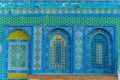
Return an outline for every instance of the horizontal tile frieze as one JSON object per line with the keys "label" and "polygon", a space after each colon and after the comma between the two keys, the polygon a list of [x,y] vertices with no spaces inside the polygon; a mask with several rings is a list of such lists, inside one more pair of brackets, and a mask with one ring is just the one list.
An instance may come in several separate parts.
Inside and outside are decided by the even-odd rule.
{"label": "horizontal tile frieze", "polygon": [[120,14],[120,8],[0,8],[0,14],[8,15],[15,14]]}

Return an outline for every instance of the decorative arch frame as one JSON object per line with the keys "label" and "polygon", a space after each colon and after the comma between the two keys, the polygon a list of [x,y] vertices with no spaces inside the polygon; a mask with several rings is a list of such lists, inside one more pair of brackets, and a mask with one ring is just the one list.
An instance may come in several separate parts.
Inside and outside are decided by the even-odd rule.
{"label": "decorative arch frame", "polygon": [[[45,72],[48,73],[70,73],[71,69],[71,40],[69,34],[64,30],[59,28],[55,28],[57,29],[54,29],[50,32],[49,32],[45,40],[45,46],[46,44],[45,51],[45,61],[46,59],[45,64]],[[66,50],[66,68],[64,69],[51,69],[50,67],[50,63],[49,65],[50,62],[50,58],[49,60],[50,54],[50,40],[56,35],[59,34],[66,40],[66,47],[67,45]]]}
{"label": "decorative arch frame", "polygon": [[[113,57],[113,42],[112,44],[113,41],[111,36],[109,32],[104,29],[100,28],[96,28],[98,29],[95,29],[91,31],[90,32],[88,36],[87,35],[86,44],[86,60],[87,58],[86,66],[86,72],[89,73],[99,73],[97,74],[106,73],[113,73],[112,66],[110,66],[114,64],[112,63]],[[107,41],[108,51],[108,59],[107,57],[108,63],[108,67],[106,68],[96,68],[98,67],[94,68],[93,69],[91,62],[92,64],[91,59],[92,56],[91,53],[92,55],[91,50],[91,44],[93,43],[91,43],[93,39],[96,35],[97,35],[100,34],[105,37]]]}
{"label": "decorative arch frame", "polygon": [[[4,62],[6,61],[6,58],[8,58],[7,50],[8,48],[8,42],[10,42],[11,45],[11,41],[8,41],[7,40],[8,35],[12,32],[16,30],[21,30],[26,33],[29,37],[29,42],[25,41],[25,43],[28,43],[29,45],[27,49],[30,48],[31,49],[30,43],[31,45],[32,41],[31,39],[32,35],[32,28],[30,25],[29,27],[27,26],[28,27],[22,26],[4,26],[3,31],[4,35],[3,36],[3,48],[1,49],[4,49],[3,54],[4,52],[3,57],[5,57],[1,60],[5,61],[2,63],[5,63],[1,65],[4,66],[3,69],[3,75],[6,75],[2,77],[7,78],[9,78],[8,74],[5,73],[8,72],[6,73],[11,72],[16,72],[16,69],[12,68],[14,69],[10,69],[8,70],[9,67],[8,62]],[[20,73],[21,72],[28,72],[26,73],[30,72],[28,68],[28,66],[27,67],[27,68],[22,69],[18,69]],[[28,57],[31,56],[31,52],[29,52]],[[28,63],[27,61],[28,65],[30,65],[31,66],[29,63],[29,60]],[[15,44],[17,44],[16,41]],[[24,41],[23,43],[24,45]],[[13,39],[13,41],[14,41],[14,40]],[[27,46],[27,45],[26,44],[26,46]],[[7,64],[6,65],[6,63],[7,63]]]}
{"label": "decorative arch frame", "polygon": [[[6,54],[8,55],[8,71],[11,70],[17,70],[15,71],[20,70],[28,70],[28,64],[29,50],[29,42],[30,38],[28,34],[22,30],[18,29],[13,30],[11,33],[10,33],[6,39],[7,41],[7,46],[6,44],[7,48],[8,46]],[[23,31],[25,36],[26,34],[28,38],[29,39],[25,39],[25,38],[20,40],[18,39],[8,39],[9,37],[9,35],[13,34],[14,31],[18,31],[16,30]],[[19,67],[18,69],[16,65],[16,67],[11,66],[14,65],[12,64],[17,65],[16,62],[17,60],[18,62],[17,57],[17,56],[20,57],[21,56],[21,58],[20,58],[21,60],[19,60],[20,62],[18,64],[22,62],[20,61],[23,61],[22,63],[24,63],[24,67]],[[22,51],[23,49],[24,51],[22,52],[26,54],[20,55],[20,53],[18,53]],[[16,34],[20,34],[21,33],[16,33],[14,36],[18,36]],[[15,49],[12,50],[12,48],[16,48]],[[20,48],[18,49],[17,48],[18,46]],[[11,57],[14,56],[15,56],[16,54],[16,57]],[[24,49],[25,49],[26,49],[25,51]],[[16,50],[20,50],[18,51]],[[23,60],[21,59],[25,59]]]}

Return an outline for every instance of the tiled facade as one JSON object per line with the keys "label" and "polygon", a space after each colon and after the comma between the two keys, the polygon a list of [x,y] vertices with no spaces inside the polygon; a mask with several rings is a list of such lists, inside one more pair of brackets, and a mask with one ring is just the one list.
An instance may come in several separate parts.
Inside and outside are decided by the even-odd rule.
{"label": "tiled facade", "polygon": [[[120,70],[120,66],[119,64],[120,58],[119,54],[120,50],[120,35],[119,37],[120,31],[120,14],[119,1],[109,0],[111,1],[92,1],[88,0],[87,2],[92,3],[90,4],[86,3],[86,1],[80,1],[76,0],[77,4],[72,0],[68,3],[63,3],[67,0],[60,1],[56,0],[56,3],[52,1],[46,0],[35,0],[37,1],[29,0],[22,0],[18,3],[14,3],[17,1],[15,0],[9,2],[5,2],[1,1],[0,14],[0,72],[0,80],[26,80],[34,78],[42,78],[39,80],[55,80],[51,77],[55,77],[57,75],[55,79],[56,80],[58,76],[63,80],[70,80],[70,78],[74,80],[80,80],[78,79],[90,80],[86,78],[91,78],[96,79],[94,77],[84,76],[79,75],[110,75],[111,80],[116,80],[116,77],[112,77],[111,75],[116,75]],[[97,76],[97,80],[101,79],[102,80],[107,80],[108,76]],[[104,5],[110,5],[107,7]],[[85,4],[88,5],[89,6],[85,6]],[[52,76],[47,76],[50,75],[52,74]],[[50,3],[43,3],[48,2]]]}

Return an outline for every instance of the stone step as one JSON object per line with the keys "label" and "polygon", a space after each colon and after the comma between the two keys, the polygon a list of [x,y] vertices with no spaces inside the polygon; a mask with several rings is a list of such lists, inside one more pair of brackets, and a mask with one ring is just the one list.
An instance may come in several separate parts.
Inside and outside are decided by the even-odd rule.
{"label": "stone step", "polygon": [[118,80],[117,77],[118,76],[92,76],[88,75],[90,76],[86,75],[29,75],[29,80]]}

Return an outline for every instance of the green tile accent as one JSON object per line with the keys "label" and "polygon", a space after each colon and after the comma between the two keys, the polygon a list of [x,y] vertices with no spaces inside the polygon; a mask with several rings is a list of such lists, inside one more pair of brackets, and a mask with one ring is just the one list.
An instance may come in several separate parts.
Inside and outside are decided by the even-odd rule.
{"label": "green tile accent", "polygon": [[[108,16],[103,17],[105,16],[99,17],[92,17],[92,16],[90,17],[86,16],[82,17],[74,16],[70,17],[72,16],[48,16],[34,17],[20,16],[21,17],[17,16],[12,16],[6,17],[8,16],[3,16],[1,17],[0,18],[0,22],[1,26],[3,24],[11,24],[11,25],[15,24],[13,25],[17,24],[15,25],[21,24],[19,25],[23,24],[21,25],[30,24],[42,24],[47,25],[52,24],[50,25],[57,24],[92,24],[90,25],[94,24],[92,25],[107,24],[113,24],[117,25],[117,33],[119,33],[120,23],[120,17],[108,17],[110,16],[106,17]],[[0,28],[0,33],[2,29],[3,28]]]}
{"label": "green tile accent", "polygon": [[[42,34],[38,31],[34,34],[37,36],[41,35]],[[39,30],[39,29],[38,28],[38,30]]]}
{"label": "green tile accent", "polygon": [[33,58],[37,61],[41,58],[39,57],[41,56],[37,55]]}
{"label": "green tile accent", "polygon": [[34,43],[37,45],[39,45],[40,41],[39,39],[36,39]]}
{"label": "green tile accent", "polygon": [[40,67],[40,64],[38,63],[37,63],[33,66],[37,69],[41,68]]}
{"label": "green tile accent", "polygon": [[41,49],[38,47],[36,47],[35,50],[35,52],[40,52]]}
{"label": "green tile accent", "polygon": [[[99,17],[87,16],[82,17],[74,16],[70,17],[72,16],[46,16],[34,17],[30,16],[32,17],[27,16],[29,17],[25,16],[8,16],[10,17],[6,16],[2,16],[1,18],[0,16],[0,22],[1,26],[3,24],[9,24],[14,25],[12,24],[16,25],[14,24],[18,25],[22,25],[29,24],[27,25],[32,24],[30,25],[35,24],[41,24],[48,25],[52,24],[50,25],[59,24],[70,24],[68,25],[73,24],[73,25],[76,24],[86,24],[97,25],[101,24],[99,25],[109,24],[113,24],[117,25],[117,42],[118,44],[117,43],[117,48],[120,49],[120,45],[118,45],[120,43],[120,35],[119,37],[120,31],[119,32],[120,28],[120,17],[115,16],[111,17],[103,16]],[[0,34],[0,42],[2,39],[2,34]],[[2,28],[0,26],[0,32],[2,32]],[[36,35],[38,35],[37,33]]]}

